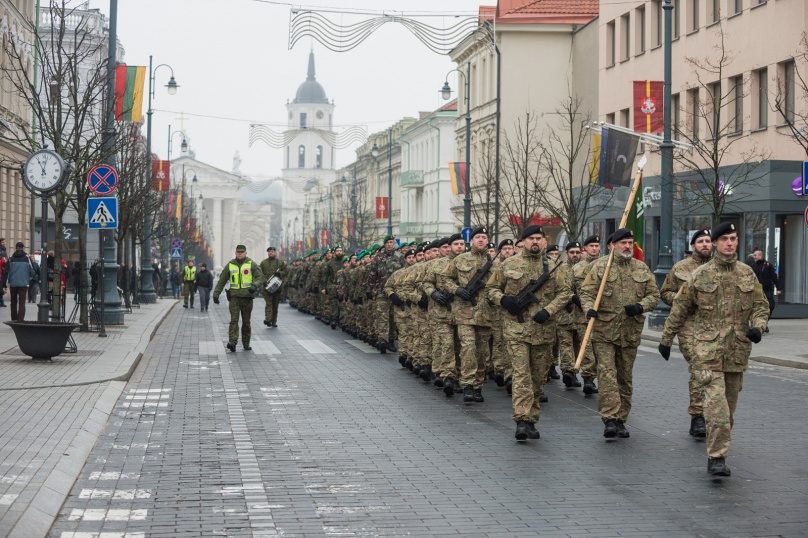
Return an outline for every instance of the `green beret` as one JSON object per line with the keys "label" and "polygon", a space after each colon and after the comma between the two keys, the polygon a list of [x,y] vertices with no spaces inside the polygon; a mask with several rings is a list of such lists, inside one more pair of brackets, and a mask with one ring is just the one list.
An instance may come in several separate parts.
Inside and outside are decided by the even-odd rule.
{"label": "green beret", "polygon": [[240,245],[237,245],[235,250],[238,251],[242,251],[246,252],[246,246],[242,244],[238,244]]}
{"label": "green beret", "polygon": [[382,241],[386,243],[388,241],[393,240],[396,238],[392,235],[386,235]]}

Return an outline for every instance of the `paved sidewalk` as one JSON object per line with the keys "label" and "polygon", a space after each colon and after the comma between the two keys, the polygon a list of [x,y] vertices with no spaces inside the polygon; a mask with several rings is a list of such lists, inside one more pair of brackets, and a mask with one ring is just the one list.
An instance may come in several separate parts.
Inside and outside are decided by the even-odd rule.
{"label": "paved sidewalk", "polygon": [[[808,323],[803,319],[771,319],[769,323],[770,332],[764,335],[761,343],[753,345],[751,360],[763,363],[802,369],[808,369]],[[643,339],[652,342],[659,342],[661,333],[646,328],[643,333]]]}
{"label": "paved sidewalk", "polygon": [[[154,305],[143,305],[125,316],[125,325],[107,327],[107,338],[100,338],[96,332],[74,333],[78,348],[78,353],[61,355],[48,362],[35,362],[20,352],[11,328],[0,323],[0,535],[27,537],[45,536],[93,447],[126,383],[159,325],[177,301],[165,298]],[[36,304],[31,304],[25,318],[36,319]],[[1,308],[0,322],[9,320],[9,308]]]}

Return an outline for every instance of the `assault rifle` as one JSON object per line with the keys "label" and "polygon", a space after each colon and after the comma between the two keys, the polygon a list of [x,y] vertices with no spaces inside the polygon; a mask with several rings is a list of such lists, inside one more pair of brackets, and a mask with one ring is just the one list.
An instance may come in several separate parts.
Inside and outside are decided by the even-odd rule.
{"label": "assault rifle", "polygon": [[474,298],[485,286],[484,279],[497,257],[499,257],[500,252],[498,252],[494,257],[489,259],[473,276],[464,288],[469,292],[471,298],[470,302],[474,305],[476,305]]}
{"label": "assault rifle", "polygon": [[545,258],[544,265],[544,272],[535,280],[530,281],[516,296],[516,300],[518,311],[516,316],[519,323],[524,323],[523,313],[531,304],[538,301],[535,293],[541,289],[561,264],[557,263],[552,269],[548,271],[548,263]]}

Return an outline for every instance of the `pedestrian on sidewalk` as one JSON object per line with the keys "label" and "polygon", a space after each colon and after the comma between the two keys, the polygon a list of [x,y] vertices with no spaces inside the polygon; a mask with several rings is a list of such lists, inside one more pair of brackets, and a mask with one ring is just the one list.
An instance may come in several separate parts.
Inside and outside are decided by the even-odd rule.
{"label": "pedestrian on sidewalk", "polygon": [[193,260],[189,259],[186,266],[183,270],[183,308],[188,308],[190,303],[190,309],[194,308],[195,285],[194,283],[196,278],[197,270]]}
{"label": "pedestrian on sidewalk", "polygon": [[26,296],[31,279],[34,273],[34,270],[31,262],[24,250],[24,244],[18,241],[15,246],[15,250],[8,264],[7,279],[7,284],[10,289],[11,301],[11,321],[24,321],[25,315],[25,310]]}
{"label": "pedestrian on sidewalk", "polygon": [[213,276],[211,272],[207,270],[207,266],[206,263],[202,263],[196,275],[194,286],[198,289],[200,296],[200,310],[207,313],[209,305],[210,295],[213,285]]}
{"label": "pedestrian on sidewalk", "polygon": [[219,295],[229,281],[229,288],[226,293],[229,303],[230,320],[229,325],[227,349],[235,353],[239,330],[239,317],[242,317],[241,332],[242,343],[244,350],[251,350],[250,344],[251,332],[251,314],[253,306],[253,300],[264,283],[264,278],[260,268],[256,263],[246,256],[246,245],[236,245],[235,257],[223,268],[213,293],[213,300],[215,304],[219,304]]}
{"label": "pedestrian on sidewalk", "polygon": [[100,259],[96,258],[91,266],[89,271],[91,279],[91,302],[95,302],[99,289],[99,282],[102,276],[102,270],[100,262]]}
{"label": "pedestrian on sidewalk", "polygon": [[731,476],[726,461],[730,445],[734,414],[743,382],[743,373],[747,369],[753,343],[759,343],[768,320],[767,301],[751,267],[737,261],[738,232],[733,223],[721,223],[712,229],[711,236],[715,249],[713,259],[696,269],[674,298],[670,314],[665,324],[659,346],[659,353],[668,361],[674,336],[680,333],[690,319],[697,334],[690,367],[703,390],[703,413],[706,421],[708,462],[708,473],[717,476]]}
{"label": "pedestrian on sidewalk", "polygon": [[762,287],[763,292],[769,304],[769,318],[775,307],[775,289],[778,285],[779,281],[778,275],[774,268],[764,257],[762,250],[756,249],[753,253],[751,266],[758,280]]}
{"label": "pedestrian on sidewalk", "polygon": [[29,256],[32,265],[33,271],[30,281],[27,297],[28,303],[36,303],[37,297],[39,292],[40,274],[40,265],[35,257]]}
{"label": "pedestrian on sidewalk", "polygon": [[0,238],[0,307],[4,307],[8,306],[5,304],[4,297],[6,290],[4,284],[6,277],[7,266],[8,260],[7,255],[7,251],[4,238]]}
{"label": "pedestrian on sidewalk", "polygon": [[172,294],[175,299],[179,299],[180,293],[181,279],[182,281],[181,275],[179,269],[175,263],[172,267],[169,279],[172,287]]}

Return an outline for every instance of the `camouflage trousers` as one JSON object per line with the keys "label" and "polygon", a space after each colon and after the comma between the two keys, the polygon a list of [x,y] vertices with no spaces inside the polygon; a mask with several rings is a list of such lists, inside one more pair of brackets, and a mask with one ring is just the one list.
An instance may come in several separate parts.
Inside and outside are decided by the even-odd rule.
{"label": "camouflage trousers", "polygon": [[277,322],[278,305],[279,305],[281,297],[281,293],[277,292],[273,294],[269,294],[265,289],[263,295],[265,302],[265,321],[273,323]]}
{"label": "camouflage trousers", "polygon": [[391,303],[385,298],[377,298],[372,300],[372,311],[373,334],[377,339],[386,343],[390,342],[392,337],[391,332],[392,327],[391,318]]}
{"label": "camouflage trousers", "polygon": [[473,386],[473,388],[481,388],[485,380],[485,367],[489,359],[490,347],[491,327],[469,325],[458,325],[457,330],[460,347],[460,386]]}
{"label": "camouflage trousers", "polygon": [[[429,325],[427,317],[427,312],[416,305],[409,308],[412,320],[410,328],[412,335],[412,341],[413,345],[412,356],[415,358],[414,363],[418,365],[431,365],[432,341],[431,327]],[[403,335],[403,330],[399,330],[399,336]]]}
{"label": "camouflage trousers", "polygon": [[553,359],[552,354],[552,345],[548,344],[533,345],[521,339],[509,339],[507,343],[512,363],[512,392],[513,420],[535,423],[540,419],[540,406],[539,397],[547,376],[547,371]]}
{"label": "camouflage trousers", "polygon": [[577,372],[574,366],[579,351],[583,333],[579,331],[579,326],[573,324],[564,326],[558,325],[556,330],[557,340],[558,354],[560,361],[560,366],[563,373],[570,373],[574,374]]}
{"label": "camouflage trousers", "polygon": [[454,346],[455,332],[454,325],[450,323],[440,320],[432,319],[429,324],[429,329],[431,333],[432,353],[432,371],[435,375],[443,378],[450,377],[457,379],[457,370],[455,360],[455,344]]}
{"label": "camouflage trousers", "polygon": [[[587,378],[594,378],[598,376],[598,367],[596,356],[593,350],[593,344],[591,338],[587,345],[586,350],[581,365],[580,372],[582,377]],[[582,338],[586,331],[587,325],[587,323],[579,324],[579,333]]]}
{"label": "camouflage trousers", "polygon": [[623,347],[607,342],[593,342],[592,346],[597,362],[597,374],[599,394],[599,411],[603,421],[614,420],[621,422],[626,421],[631,409],[631,401],[633,390],[632,373],[637,351],[637,347]]}
{"label": "camouflage trousers", "polygon": [[[689,399],[688,414],[694,416],[703,415],[703,392],[702,388],[696,379],[695,373],[691,370],[688,384],[689,392]],[[679,335],[679,348],[689,365],[693,356],[693,351],[688,345],[687,341],[682,339]]]}
{"label": "camouflage trousers", "polygon": [[503,334],[503,323],[501,319],[493,320],[491,329],[492,333],[492,343],[491,358],[487,367],[487,371],[503,372],[506,378],[511,378],[511,363],[509,350]]}
{"label": "camouflage trousers", "polygon": [[707,430],[706,444],[709,457],[726,457],[729,451],[731,440],[731,432],[734,422],[734,414],[743,382],[743,372],[722,372],[706,370],[694,370],[694,374],[697,382],[703,391],[703,409]]}
{"label": "camouflage trousers", "polygon": [[190,300],[190,306],[193,307],[194,305],[194,299],[196,290],[194,282],[188,281],[184,281],[182,287],[183,305],[188,306]]}
{"label": "camouflage trousers", "polygon": [[340,306],[335,291],[329,291],[324,300],[325,317],[327,317],[331,324],[335,324],[339,321],[340,313]]}
{"label": "camouflage trousers", "polygon": [[392,312],[395,324],[400,328],[399,352],[413,359],[414,340],[413,329],[413,320],[409,313],[410,307],[404,306],[392,306]]}
{"label": "camouflage trousers", "polygon": [[241,317],[241,339],[243,345],[249,345],[251,336],[251,315],[253,307],[253,299],[246,297],[230,297],[228,306],[230,315],[230,319],[228,333],[228,342],[235,343],[238,341],[239,331],[239,317]]}

